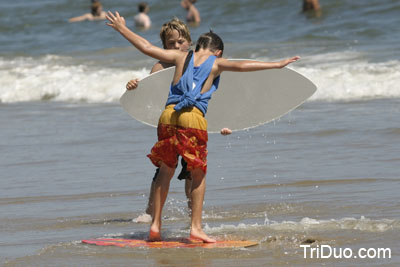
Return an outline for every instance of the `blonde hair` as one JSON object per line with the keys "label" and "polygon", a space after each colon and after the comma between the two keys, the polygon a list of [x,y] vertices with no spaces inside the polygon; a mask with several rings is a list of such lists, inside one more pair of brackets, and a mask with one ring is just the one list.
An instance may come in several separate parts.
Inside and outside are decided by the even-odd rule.
{"label": "blonde hair", "polygon": [[190,32],[186,24],[177,18],[175,18],[170,21],[166,23],[163,24],[162,27],[160,31],[160,38],[162,41],[164,49],[166,49],[166,39],[169,34],[174,30],[176,30],[179,34],[181,36],[185,39],[191,44],[192,43],[191,39]]}

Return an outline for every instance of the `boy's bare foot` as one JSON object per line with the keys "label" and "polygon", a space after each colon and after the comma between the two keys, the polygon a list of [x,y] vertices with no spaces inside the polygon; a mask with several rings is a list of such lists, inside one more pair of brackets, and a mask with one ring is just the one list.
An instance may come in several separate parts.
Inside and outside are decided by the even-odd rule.
{"label": "boy's bare foot", "polygon": [[161,238],[161,234],[159,228],[157,229],[158,228],[152,225],[150,229],[149,238],[148,240],[152,242],[159,241],[163,240]]}
{"label": "boy's bare foot", "polygon": [[139,215],[137,218],[133,219],[133,222],[140,223],[151,223],[152,219],[152,217],[148,214],[144,213],[146,214]]}
{"label": "boy's bare foot", "polygon": [[192,229],[190,233],[190,239],[196,241],[201,241],[205,243],[215,243],[216,241],[216,240],[207,236],[202,230],[198,231]]}

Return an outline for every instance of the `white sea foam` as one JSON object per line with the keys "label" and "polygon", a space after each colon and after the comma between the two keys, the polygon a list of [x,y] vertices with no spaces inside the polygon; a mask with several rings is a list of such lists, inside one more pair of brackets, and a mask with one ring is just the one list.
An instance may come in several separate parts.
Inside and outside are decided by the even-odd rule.
{"label": "white sea foam", "polygon": [[304,58],[302,63],[297,68],[297,64],[293,64],[293,69],[304,75],[316,84],[318,89],[316,93],[311,98],[311,100],[344,101],[383,98],[400,98],[400,62],[396,60],[378,63],[368,62],[362,54],[354,52],[344,52],[342,53],[333,53],[321,55],[317,55]]}
{"label": "white sea foam", "polygon": [[[22,57],[11,60],[0,58],[0,102],[5,103],[48,100],[57,101],[70,101],[75,102],[83,101],[93,103],[117,102],[125,90],[126,81],[135,77],[142,78],[149,73],[149,69],[139,69],[133,70],[91,66],[82,64],[76,65],[65,62],[61,56],[46,56],[39,59]],[[395,60],[386,62],[374,63],[366,61],[362,54],[353,52],[345,52],[303,57],[301,61],[290,67],[307,77],[317,85],[318,89],[311,99],[319,101],[346,101],[381,98],[400,98],[400,62]]]}
{"label": "white sea foam", "polygon": [[214,227],[205,226],[208,233],[218,232],[226,230],[248,230],[254,228],[267,228],[278,231],[292,231],[301,232],[307,230],[321,230],[325,231],[346,230],[356,230],[368,232],[384,232],[386,231],[400,228],[400,222],[396,220],[382,219],[374,220],[362,216],[359,218],[353,218],[351,217],[347,218],[324,220],[313,219],[306,217],[297,222],[295,221],[284,221],[280,222],[267,220],[264,224],[247,224],[241,223],[237,225],[228,225],[224,224]]}
{"label": "white sea foam", "polygon": [[116,102],[125,90],[126,82],[133,78],[142,78],[148,74],[149,70],[144,69],[134,70],[124,70],[92,67],[84,65],[59,64],[63,61],[58,56],[48,56],[39,60],[30,58],[20,58],[9,61],[0,58],[0,74],[1,78],[0,91],[0,102],[7,103],[30,101],[50,100],[59,101],[83,101],[96,103]]}

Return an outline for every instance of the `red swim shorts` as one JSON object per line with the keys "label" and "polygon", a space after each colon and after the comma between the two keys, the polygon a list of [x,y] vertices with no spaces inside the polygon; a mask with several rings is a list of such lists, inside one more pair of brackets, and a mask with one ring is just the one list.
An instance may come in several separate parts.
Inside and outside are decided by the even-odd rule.
{"label": "red swim shorts", "polygon": [[206,173],[207,167],[207,143],[208,139],[207,126],[207,122],[200,110],[195,107],[187,108],[177,111],[173,109],[174,105],[168,105],[165,109],[160,117],[157,131],[158,137],[158,141],[153,147],[150,154],[147,155],[155,166],[160,167],[161,161],[171,168],[176,168],[178,157],[179,154],[187,163],[187,169],[190,170],[201,168],[205,174]]}

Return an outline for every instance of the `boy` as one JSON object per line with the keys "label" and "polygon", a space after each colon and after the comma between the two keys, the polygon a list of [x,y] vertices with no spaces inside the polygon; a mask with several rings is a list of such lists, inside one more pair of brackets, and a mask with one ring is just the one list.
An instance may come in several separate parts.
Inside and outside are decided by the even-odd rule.
{"label": "boy", "polygon": [[148,13],[150,9],[147,3],[143,2],[141,3],[139,3],[138,8],[139,14],[138,14],[135,16],[134,17],[135,26],[145,30],[149,29],[151,25],[151,21],[148,15],[146,14]]}
{"label": "boy", "polygon": [[168,193],[170,180],[173,176],[177,159],[177,154],[181,155],[188,164],[188,168],[191,172],[192,184],[191,193],[192,209],[190,238],[213,244],[216,240],[207,236],[202,229],[202,212],[205,190],[205,176],[207,168],[207,122],[204,118],[211,95],[218,87],[220,74],[224,71],[236,71],[240,72],[261,70],[275,68],[281,68],[299,59],[299,57],[294,57],[277,62],[247,61],[232,61],[222,58],[223,48],[223,42],[216,34],[211,32],[204,34],[198,39],[194,53],[175,50],[165,50],[154,46],[145,39],[129,30],[126,26],[125,19],[118,14],[108,12],[107,17],[109,21],[108,25],[117,31],[143,53],[164,62],[172,63],[176,66],[165,110],[160,117],[157,131],[159,140],[153,147],[148,156],[155,165],[160,167],[156,182],[154,205],[154,216],[150,227],[149,240],[154,241],[161,240],[161,213]]}
{"label": "boy", "polygon": [[[163,24],[160,33],[160,38],[162,41],[164,49],[178,49],[182,51],[187,52],[192,42],[189,29],[183,22],[176,18],[174,18],[169,22]],[[158,167],[152,181],[150,191],[147,207],[145,213],[137,217],[134,221],[141,223],[151,222],[153,212],[154,190],[156,177],[159,171]],[[188,206],[190,209],[190,199],[191,183],[190,172],[186,168],[186,162],[182,159],[181,161],[182,169],[178,177],[179,180],[185,180],[185,192],[188,202]],[[175,65],[159,61],[152,68],[150,74]],[[132,79],[127,83],[126,88],[128,90],[132,90],[137,88],[139,81],[138,79]],[[227,128],[223,128],[220,133],[223,135],[228,135],[233,132]]]}
{"label": "boy", "polygon": [[[162,41],[164,49],[177,49],[186,52],[189,48],[192,42],[189,29],[183,22],[178,19],[174,18],[170,22],[164,23],[161,29],[160,34],[160,38]],[[155,181],[160,168],[157,168],[156,172],[153,179],[150,190],[149,198],[146,210],[146,214],[140,215],[137,219],[136,217],[136,222],[150,222],[153,215],[153,208]],[[191,182],[190,173],[186,169],[186,164],[183,159],[181,162],[182,166],[182,170],[178,177],[179,180],[185,180],[185,193],[188,200],[188,205],[190,209],[190,198]],[[152,68],[150,74],[161,70],[173,66],[173,64],[159,61]],[[133,79],[128,82],[126,86],[126,90],[132,90],[137,88],[139,81],[138,79]]]}

